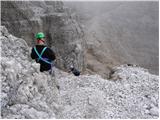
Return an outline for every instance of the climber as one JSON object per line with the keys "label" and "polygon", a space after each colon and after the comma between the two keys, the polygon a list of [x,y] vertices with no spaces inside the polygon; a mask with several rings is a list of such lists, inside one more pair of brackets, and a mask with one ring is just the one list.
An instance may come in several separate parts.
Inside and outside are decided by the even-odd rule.
{"label": "climber", "polygon": [[72,65],[70,66],[70,70],[75,76],[79,76],[80,75],[80,71],[79,71]]}
{"label": "climber", "polygon": [[52,67],[56,58],[55,54],[50,48],[46,47],[45,42],[45,38],[44,40],[45,36],[44,33],[40,32],[36,34],[37,44],[37,45],[32,48],[31,57],[31,58],[36,60],[37,63],[40,63],[40,72],[47,71],[49,71],[50,75],[53,71],[52,70]]}

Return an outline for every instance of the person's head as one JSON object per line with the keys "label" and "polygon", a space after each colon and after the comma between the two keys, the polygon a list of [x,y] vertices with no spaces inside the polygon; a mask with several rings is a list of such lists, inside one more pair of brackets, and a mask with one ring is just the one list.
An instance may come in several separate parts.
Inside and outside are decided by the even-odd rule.
{"label": "person's head", "polygon": [[44,40],[45,36],[44,33],[40,32],[36,34],[37,44],[44,44],[45,42],[45,38]]}
{"label": "person's head", "polygon": [[71,72],[74,68],[74,66],[72,64],[70,67]]}

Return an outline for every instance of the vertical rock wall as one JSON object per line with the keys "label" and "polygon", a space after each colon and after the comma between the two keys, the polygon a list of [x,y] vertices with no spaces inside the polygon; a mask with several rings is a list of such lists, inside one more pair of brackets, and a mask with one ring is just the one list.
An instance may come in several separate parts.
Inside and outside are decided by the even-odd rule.
{"label": "vertical rock wall", "polygon": [[129,119],[157,119],[159,116],[159,93],[159,77],[155,75],[150,74],[147,70],[137,66],[126,65],[122,65],[118,67],[113,68],[110,81],[106,79],[102,79],[99,75],[82,75],[78,77],[55,68],[55,76],[51,76],[46,72],[41,73],[39,70],[40,65],[29,59],[29,48],[25,41],[10,34],[4,26],[0,26],[0,42],[2,43],[2,47],[0,50],[2,54],[1,57],[1,85],[0,99],[1,117],[4,119],[70,119]]}
{"label": "vertical rock wall", "polygon": [[77,21],[76,16],[72,14],[68,8],[64,8],[62,2],[58,1],[49,1],[45,2],[31,1],[18,1],[14,2],[10,1],[3,1],[2,4],[2,25],[6,26],[10,33],[11,33],[18,37],[25,39],[29,46],[33,46],[35,43],[35,39],[34,37],[36,33],[41,31],[45,33],[46,35],[46,44],[54,50],[55,50],[57,58],[57,66],[65,70],[68,69],[68,68],[71,64],[82,71],[85,67],[84,62],[84,44],[83,33],[82,29],[80,25]]}

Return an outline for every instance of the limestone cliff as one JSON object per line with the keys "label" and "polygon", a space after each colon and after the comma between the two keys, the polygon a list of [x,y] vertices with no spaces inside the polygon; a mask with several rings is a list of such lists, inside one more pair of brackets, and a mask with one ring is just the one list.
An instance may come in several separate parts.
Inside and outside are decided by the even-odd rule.
{"label": "limestone cliff", "polygon": [[[0,42],[2,47],[1,50],[2,55],[1,56],[1,90],[0,96],[1,106],[1,117],[11,119],[43,119],[64,118],[68,119],[89,118],[110,119],[114,118],[129,119],[141,119],[139,118],[148,119],[159,118],[158,106],[159,100],[159,96],[158,92],[159,90],[158,81],[159,83],[158,77],[149,73],[148,70],[141,68],[137,66],[132,66],[124,65],[114,68],[111,75],[111,80],[104,79],[97,75],[83,75],[76,77],[69,73],[64,72],[54,67],[55,72],[55,76],[51,76],[47,73],[43,73],[39,72],[39,65],[32,61],[29,55],[30,53],[30,48],[23,39],[14,36],[8,33],[7,29],[3,25],[0,28]],[[59,88],[56,88],[58,84]]]}
{"label": "limestone cliff", "polygon": [[57,57],[57,66],[63,70],[67,70],[70,65],[72,64],[81,71],[83,71],[85,67],[84,60],[85,45],[83,37],[83,32],[81,27],[76,18],[76,17],[77,16],[70,12],[70,9],[66,8],[64,8],[63,3],[59,1],[6,1],[2,1],[1,3],[2,25],[4,25],[8,28],[9,32],[18,37],[25,39],[29,46],[33,46],[35,43],[35,35],[36,33],[41,31],[45,33],[47,42],[47,45],[52,48],[55,52]]}

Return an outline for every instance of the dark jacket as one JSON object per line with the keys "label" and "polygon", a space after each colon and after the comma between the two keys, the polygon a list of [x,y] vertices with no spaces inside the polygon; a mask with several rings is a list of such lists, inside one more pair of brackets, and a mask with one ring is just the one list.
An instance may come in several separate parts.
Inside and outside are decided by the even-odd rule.
{"label": "dark jacket", "polygon": [[[51,68],[51,64],[49,64],[41,60],[38,61],[38,57],[39,58],[34,49],[35,48],[32,48],[31,57],[31,58],[36,60],[37,63],[40,63],[40,70],[41,72],[50,70]],[[47,47],[46,51],[45,49],[45,51],[42,56],[42,58],[48,58],[50,62],[56,59],[55,54],[51,49]],[[36,48],[39,54],[41,53],[44,47],[46,47],[45,45],[36,45]]]}

